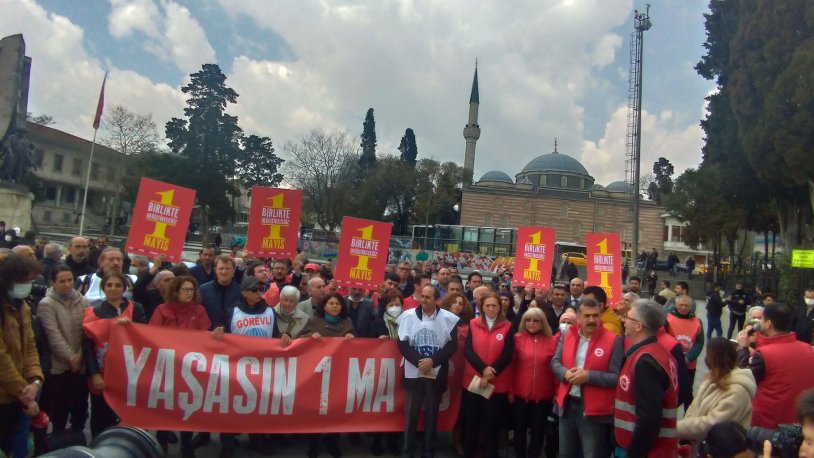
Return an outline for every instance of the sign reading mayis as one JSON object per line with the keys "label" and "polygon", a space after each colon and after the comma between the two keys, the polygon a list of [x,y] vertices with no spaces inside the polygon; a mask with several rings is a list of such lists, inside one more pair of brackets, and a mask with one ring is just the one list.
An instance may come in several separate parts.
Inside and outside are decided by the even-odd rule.
{"label": "sign reading mayis", "polygon": [[166,260],[170,262],[179,262],[195,197],[195,191],[190,189],[142,177],[138,194],[133,211],[130,229],[125,247],[127,252],[144,255],[152,258],[160,254],[166,255]]}

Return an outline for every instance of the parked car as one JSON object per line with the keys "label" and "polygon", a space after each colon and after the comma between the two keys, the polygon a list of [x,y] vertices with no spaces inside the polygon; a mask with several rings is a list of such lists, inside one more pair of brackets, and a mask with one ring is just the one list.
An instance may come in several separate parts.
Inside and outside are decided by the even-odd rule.
{"label": "parked car", "polygon": [[561,256],[562,263],[567,260],[577,266],[586,266],[586,256],[584,253],[574,252],[564,252]]}
{"label": "parked car", "polygon": [[[653,269],[657,271],[669,271],[669,266],[667,260],[657,260]],[[679,263],[675,266],[677,266],[677,271],[680,272],[687,273],[688,270],[685,264]]]}

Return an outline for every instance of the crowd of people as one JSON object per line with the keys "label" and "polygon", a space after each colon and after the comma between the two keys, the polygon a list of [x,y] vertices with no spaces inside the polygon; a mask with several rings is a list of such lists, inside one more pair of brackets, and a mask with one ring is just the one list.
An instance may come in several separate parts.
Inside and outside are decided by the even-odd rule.
{"label": "crowd of people", "polygon": [[[708,456],[714,458],[744,456],[740,439],[751,426],[775,430],[782,424],[801,423],[804,438],[799,456],[814,456],[814,289],[806,291],[801,304],[783,303],[768,292],[757,301],[739,284],[725,295],[718,284],[707,296],[707,331],[698,316],[687,282],[663,283],[661,292],[641,293],[642,278],[629,277],[622,300],[611,304],[604,289],[575,276],[546,290],[514,285],[510,270],[488,277],[473,271],[463,278],[455,266],[428,263],[389,265],[379,289],[344,288],[333,280],[331,262],[317,264],[300,255],[293,259],[253,259],[237,250],[222,254],[205,245],[194,265],[125,254],[102,237],[94,241],[75,236],[66,249],[39,239],[0,250],[0,451],[11,457],[27,456],[31,421],[47,412],[52,437],[83,437],[89,421],[91,438],[120,421],[105,400],[104,345],[86,335],[82,326],[101,319],[125,326],[134,323],[200,331],[220,341],[226,333],[277,339],[285,347],[295,339],[354,338],[393,339],[404,359],[405,433],[370,433],[371,453],[434,457],[437,446],[436,424],[442,395],[450,385],[461,387],[460,413],[452,435],[455,452],[464,457],[496,457],[508,446],[517,457],[641,457]],[[211,441],[211,433],[158,431],[155,438],[165,451],[178,444],[184,458]],[[322,447],[334,458],[342,455],[343,434],[310,434],[305,455],[317,457]],[[248,435],[248,449],[264,454],[274,454],[276,442],[288,439],[272,432]],[[221,457],[238,456],[239,435],[220,433]],[[730,309],[729,338],[722,337],[721,316],[724,306]],[[694,391],[695,373],[702,355],[708,371]],[[346,439],[358,445],[364,436],[352,432]],[[450,362],[464,370],[449,374]]]}

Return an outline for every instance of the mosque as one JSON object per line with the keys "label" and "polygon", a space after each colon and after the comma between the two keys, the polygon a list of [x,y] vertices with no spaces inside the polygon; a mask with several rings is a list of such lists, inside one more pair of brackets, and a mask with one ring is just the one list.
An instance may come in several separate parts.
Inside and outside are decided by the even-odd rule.
{"label": "mosque", "polygon": [[[620,234],[624,249],[630,249],[632,226],[631,186],[626,181],[617,181],[603,186],[595,181],[583,164],[573,157],[559,151],[555,139],[553,151],[534,158],[513,176],[499,170],[489,171],[464,188],[459,223],[464,226],[507,228],[532,225],[554,227],[557,241],[583,244],[587,232],[615,232]],[[639,250],[656,248],[660,252],[677,248],[686,252],[692,251],[680,241],[682,225],[661,206],[643,199],[640,203],[639,238]],[[474,169],[475,149],[480,133],[478,122],[479,94],[476,68],[471,92],[468,122],[464,129],[466,144],[464,167],[466,177],[471,177]]]}

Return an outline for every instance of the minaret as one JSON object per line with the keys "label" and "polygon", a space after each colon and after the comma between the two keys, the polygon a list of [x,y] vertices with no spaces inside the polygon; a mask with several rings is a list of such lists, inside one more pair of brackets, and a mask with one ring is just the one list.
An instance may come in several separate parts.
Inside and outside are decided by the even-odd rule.
{"label": "minaret", "polygon": [[467,186],[472,183],[473,179],[475,153],[476,143],[480,136],[481,131],[478,124],[479,93],[478,89],[477,60],[475,70],[470,98],[468,122],[463,131],[466,144],[464,166],[464,181]]}

